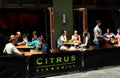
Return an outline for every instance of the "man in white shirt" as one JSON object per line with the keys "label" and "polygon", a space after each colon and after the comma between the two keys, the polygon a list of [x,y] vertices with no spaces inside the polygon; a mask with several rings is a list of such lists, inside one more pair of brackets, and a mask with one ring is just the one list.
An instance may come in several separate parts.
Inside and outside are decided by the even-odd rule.
{"label": "man in white shirt", "polygon": [[57,43],[57,47],[60,48],[62,46],[64,45],[62,44],[68,41],[67,36],[67,31],[65,29],[62,33],[62,34],[58,39]]}

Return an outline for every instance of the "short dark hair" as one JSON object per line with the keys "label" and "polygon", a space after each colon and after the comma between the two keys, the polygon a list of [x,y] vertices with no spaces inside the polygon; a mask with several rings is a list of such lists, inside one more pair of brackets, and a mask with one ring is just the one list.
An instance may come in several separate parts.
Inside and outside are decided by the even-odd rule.
{"label": "short dark hair", "polygon": [[120,30],[120,28],[117,28],[117,30]]}
{"label": "short dark hair", "polygon": [[101,23],[101,20],[96,20],[97,25],[99,23]]}
{"label": "short dark hair", "polygon": [[62,30],[62,35],[65,31],[67,30]]}
{"label": "short dark hair", "polygon": [[107,28],[107,31],[108,29],[111,33],[111,28]]}
{"label": "short dark hair", "polygon": [[85,31],[83,32],[84,36],[87,36],[88,35],[87,31]]}

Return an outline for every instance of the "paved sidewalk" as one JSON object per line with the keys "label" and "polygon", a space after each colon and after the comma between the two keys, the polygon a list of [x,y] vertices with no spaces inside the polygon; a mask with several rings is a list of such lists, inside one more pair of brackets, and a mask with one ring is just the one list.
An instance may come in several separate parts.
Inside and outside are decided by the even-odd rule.
{"label": "paved sidewalk", "polygon": [[116,67],[111,67],[103,68],[98,70],[94,70],[83,72],[76,73],[72,74],[62,75],[58,76],[48,77],[46,78],[120,78],[120,66],[114,66]]}

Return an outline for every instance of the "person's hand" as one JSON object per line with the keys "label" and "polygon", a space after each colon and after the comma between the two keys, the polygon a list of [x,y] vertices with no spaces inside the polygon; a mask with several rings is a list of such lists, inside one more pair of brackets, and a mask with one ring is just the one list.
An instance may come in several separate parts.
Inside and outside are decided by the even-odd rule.
{"label": "person's hand", "polygon": [[23,37],[23,41],[27,43],[28,41],[29,40],[25,37],[24,39]]}
{"label": "person's hand", "polygon": [[24,52],[21,52],[21,56],[25,56]]}
{"label": "person's hand", "polygon": [[118,39],[118,37],[116,36],[113,38]]}
{"label": "person's hand", "polygon": [[86,45],[82,44],[78,47],[84,47]]}

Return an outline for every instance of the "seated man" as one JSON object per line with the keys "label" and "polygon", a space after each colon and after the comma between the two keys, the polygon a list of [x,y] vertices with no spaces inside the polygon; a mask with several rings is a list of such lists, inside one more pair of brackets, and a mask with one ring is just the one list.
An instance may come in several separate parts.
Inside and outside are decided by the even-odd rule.
{"label": "seated man", "polygon": [[15,35],[16,42],[15,45],[25,45],[25,42],[22,40],[21,36],[21,32],[19,31],[17,31]]}
{"label": "seated man", "polygon": [[19,51],[15,46],[16,40],[15,41],[15,37],[16,36],[12,35],[10,37],[10,43],[8,43],[6,44],[4,49],[3,52],[4,53],[6,53],[10,55],[18,55],[23,56],[24,54],[24,53]]}
{"label": "seated man", "polygon": [[65,29],[62,33],[62,35],[58,38],[57,43],[57,47],[60,49],[67,49],[66,45],[65,47],[64,44],[66,42],[68,42],[67,35],[67,31]]}

